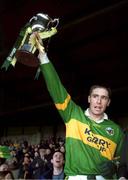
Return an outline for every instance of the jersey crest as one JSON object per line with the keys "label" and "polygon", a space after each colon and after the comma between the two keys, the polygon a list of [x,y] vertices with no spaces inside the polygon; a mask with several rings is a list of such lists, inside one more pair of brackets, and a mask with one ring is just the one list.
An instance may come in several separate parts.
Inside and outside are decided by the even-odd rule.
{"label": "jersey crest", "polygon": [[108,135],[109,134],[111,136],[115,135],[114,134],[114,129],[110,128],[112,127],[108,127],[105,129]]}

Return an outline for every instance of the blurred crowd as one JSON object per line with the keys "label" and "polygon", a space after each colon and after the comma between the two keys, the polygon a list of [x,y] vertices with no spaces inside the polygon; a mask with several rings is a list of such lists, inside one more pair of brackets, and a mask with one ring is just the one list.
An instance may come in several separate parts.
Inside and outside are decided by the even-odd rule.
{"label": "blurred crowd", "polygon": [[19,143],[14,143],[10,140],[6,140],[6,141],[1,143],[0,146],[2,147],[6,147],[8,148],[10,153],[10,157],[8,158],[5,156],[0,155],[0,179],[43,179],[44,178],[46,173],[50,171],[53,171],[54,167],[53,168],[54,163],[53,158],[55,153],[55,166],[58,168],[60,165],[63,171],[64,162],[65,148],[65,140],[61,137],[56,138],[50,137],[49,139],[43,140],[38,144],[33,145],[29,144],[27,140],[24,141]]}

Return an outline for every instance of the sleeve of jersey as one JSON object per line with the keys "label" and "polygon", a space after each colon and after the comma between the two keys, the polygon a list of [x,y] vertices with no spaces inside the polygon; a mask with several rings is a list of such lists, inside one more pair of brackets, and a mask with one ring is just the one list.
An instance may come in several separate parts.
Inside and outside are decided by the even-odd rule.
{"label": "sleeve of jersey", "polygon": [[46,64],[42,64],[40,67],[43,74],[44,80],[45,78],[46,85],[51,97],[52,97],[54,103],[61,116],[64,121],[65,122],[69,121],[72,109],[74,110],[77,105],[72,101],[70,96],[66,90],[61,82],[59,77],[54,67],[51,62],[50,62]]}

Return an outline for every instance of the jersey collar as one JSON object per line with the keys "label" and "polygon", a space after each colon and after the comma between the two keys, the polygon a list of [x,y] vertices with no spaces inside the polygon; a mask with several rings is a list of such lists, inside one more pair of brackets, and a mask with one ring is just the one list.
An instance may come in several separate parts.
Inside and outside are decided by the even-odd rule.
{"label": "jersey collar", "polygon": [[[95,123],[100,123],[104,121],[104,120],[108,120],[108,116],[105,112],[102,118],[102,119],[99,120]],[[90,118],[89,108],[87,108],[84,113],[85,113],[86,116]]]}

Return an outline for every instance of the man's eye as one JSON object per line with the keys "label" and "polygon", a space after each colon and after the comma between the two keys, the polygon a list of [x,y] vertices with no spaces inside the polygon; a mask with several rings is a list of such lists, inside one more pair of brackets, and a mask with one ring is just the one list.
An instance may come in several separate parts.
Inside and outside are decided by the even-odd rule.
{"label": "man's eye", "polygon": [[92,97],[96,98],[98,96],[96,95],[92,95]]}
{"label": "man's eye", "polygon": [[103,96],[102,99],[108,100],[108,97],[107,96]]}

